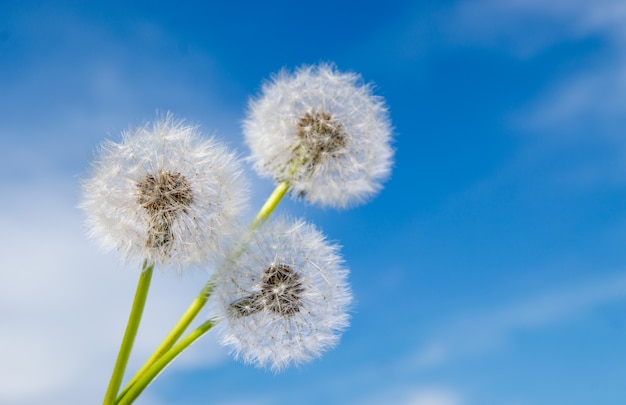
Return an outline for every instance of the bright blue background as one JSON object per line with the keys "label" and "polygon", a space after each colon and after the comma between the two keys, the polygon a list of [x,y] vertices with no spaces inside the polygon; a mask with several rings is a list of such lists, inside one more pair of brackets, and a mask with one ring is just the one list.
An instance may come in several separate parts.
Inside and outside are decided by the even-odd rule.
{"label": "bright blue background", "polygon": [[[626,9],[622,0],[554,1],[461,0],[440,2],[207,2],[143,2],[106,4],[1,2],[0,9],[0,169],[5,187],[0,204],[0,224],[5,231],[0,248],[0,357],[0,403],[97,403],[101,398],[130,303],[136,273],[85,242],[78,209],[79,179],[87,176],[94,151],[102,140],[154,118],[156,111],[170,111],[225,140],[244,157],[248,152],[239,129],[249,96],[258,94],[263,81],[282,68],[332,61],[341,70],[358,71],[388,102],[395,131],[395,168],[384,190],[368,204],[338,213],[289,200],[280,211],[309,219],[343,247],[356,299],[351,325],[338,346],[313,363],[275,375],[231,360],[210,338],[194,358],[165,371],[138,404],[374,404],[435,405],[624,404],[626,368],[626,207]],[[204,278],[186,284],[179,277],[162,273],[149,302],[167,312],[170,301],[178,303],[171,314],[147,314],[147,328],[167,328],[189,301]],[[251,173],[255,208],[259,207],[273,185]],[[146,353],[162,336],[145,332],[139,343]],[[172,294],[159,305],[159,293]]]}

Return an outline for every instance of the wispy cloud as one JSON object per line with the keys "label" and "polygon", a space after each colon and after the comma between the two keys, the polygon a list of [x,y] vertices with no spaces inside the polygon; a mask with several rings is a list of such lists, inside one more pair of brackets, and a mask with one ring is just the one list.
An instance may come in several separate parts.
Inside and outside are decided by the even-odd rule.
{"label": "wispy cloud", "polygon": [[18,149],[26,143],[30,149],[41,147],[58,158],[67,158],[71,151],[92,150],[94,143],[107,133],[116,133],[130,125],[140,125],[154,117],[155,111],[171,111],[195,122],[199,121],[207,132],[219,131],[221,136],[235,135],[239,139],[240,133],[239,122],[242,106],[233,107],[233,90],[242,90],[228,76],[207,50],[182,46],[177,34],[150,20],[125,18],[116,25],[77,10],[51,5],[36,7],[25,5],[9,11],[0,26],[9,38],[0,43],[0,50],[3,72],[0,81],[3,91],[0,106],[4,113],[0,129],[0,146]]}
{"label": "wispy cloud", "polygon": [[[579,56],[581,63],[559,78],[526,110],[522,111],[517,123],[536,128],[546,128],[565,127],[570,134],[573,128],[593,119],[594,130],[593,136],[615,131],[615,120],[626,117],[626,59],[623,55],[626,51],[626,4],[619,0],[605,0],[590,2],[584,0],[544,2],[536,0],[486,0],[482,1],[470,0],[460,3],[451,14],[448,25],[451,37],[469,44],[487,47],[495,47],[523,58],[532,58],[556,45],[594,39],[596,44],[595,58],[583,54]],[[588,130],[587,125],[582,125],[583,129]]]}
{"label": "wispy cloud", "polygon": [[626,273],[623,272],[589,280],[581,284],[564,287],[514,303],[501,305],[494,309],[466,315],[443,325],[431,334],[431,338],[417,349],[410,361],[410,369],[426,369],[442,365],[467,356],[473,356],[490,353],[512,342],[516,334],[525,331],[540,331],[564,323],[598,307],[616,302],[626,302]]}
{"label": "wispy cloud", "polygon": [[581,0],[560,0],[549,2],[534,0],[469,0],[458,2],[452,13],[449,22],[449,32],[459,40],[469,41],[487,46],[501,46],[521,57],[531,57],[551,46],[567,40],[575,40],[594,35],[603,35],[617,44],[626,44],[626,6],[619,0],[603,0],[592,2]]}
{"label": "wispy cloud", "polygon": [[404,405],[460,405],[464,403],[459,395],[455,392],[449,390],[435,389],[428,389],[426,390],[418,390],[409,394],[407,399]]}
{"label": "wispy cloud", "polygon": [[382,391],[374,394],[369,395],[367,399],[357,402],[362,405],[392,404],[401,405],[461,405],[468,404],[466,400],[458,391],[448,387],[432,386],[398,386],[394,387],[389,387]]}
{"label": "wispy cloud", "polygon": [[[506,119],[512,132],[526,135],[526,148],[520,149],[518,163],[546,167],[555,166],[556,173],[545,173],[553,184],[565,182],[574,187],[587,187],[623,185],[625,179],[620,175],[626,168],[626,142],[622,132],[626,122],[626,3],[620,0],[603,0],[591,2],[582,0],[560,0],[548,2],[536,0],[467,0],[458,2],[449,12],[445,25],[448,40],[454,44],[495,50],[508,58],[518,58],[521,65],[528,65],[534,79],[543,75],[544,85],[535,88],[531,96],[508,114]],[[516,167],[514,171],[527,169]],[[564,164],[552,165],[565,160]],[[596,154],[586,153],[591,150]]]}

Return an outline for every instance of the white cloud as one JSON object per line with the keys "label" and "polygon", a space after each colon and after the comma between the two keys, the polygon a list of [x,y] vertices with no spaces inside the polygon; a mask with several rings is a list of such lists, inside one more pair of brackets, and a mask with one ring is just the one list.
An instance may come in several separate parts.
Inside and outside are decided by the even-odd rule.
{"label": "white cloud", "polygon": [[[37,404],[98,403],[106,388],[132,301],[138,274],[136,269],[127,269],[110,255],[104,255],[86,241],[81,224],[81,215],[73,206],[74,186],[49,179],[47,184],[28,184],[21,188],[13,187],[10,194],[4,196],[0,207],[0,227],[3,231],[0,244],[3,248],[0,257],[0,373],[0,402],[21,405]],[[133,371],[158,343],[198,292],[208,276],[199,274],[190,278],[156,272],[129,370]],[[173,363],[173,368],[209,366],[222,360],[223,354],[209,334]],[[146,404],[155,402],[147,397]]]}
{"label": "white cloud", "polygon": [[[559,162],[558,173],[554,173],[555,183],[567,182],[576,187],[623,185],[626,165],[626,142],[622,132],[626,122],[626,3],[621,0],[601,0],[592,2],[583,0],[466,0],[458,3],[451,9],[445,24],[448,40],[457,45],[494,49],[531,67],[528,74],[541,75],[538,70],[544,68],[546,79],[552,77],[542,88],[537,88],[533,96],[506,116],[512,132],[535,135],[521,152],[520,161],[537,165]],[[566,149],[574,150],[564,160],[563,155]],[[597,154],[586,154],[590,149]]]}
{"label": "white cloud", "polygon": [[499,306],[495,309],[480,313],[469,314],[447,324],[433,332],[429,342],[419,347],[410,360],[409,369],[425,369],[438,366],[462,357],[488,353],[498,349],[512,341],[517,333],[523,331],[536,331],[558,325],[603,305],[626,301],[626,273],[619,273],[608,276],[540,295],[517,303]]}
{"label": "white cloud", "polygon": [[559,0],[547,2],[538,0],[469,0],[460,2],[451,13],[448,27],[451,37],[459,41],[502,47],[521,57],[531,57],[551,46],[566,40],[574,40],[593,35],[603,35],[616,42],[626,44],[626,5],[620,0],[603,0],[591,2],[583,0]]}
{"label": "white cloud", "polygon": [[421,390],[411,393],[404,405],[460,405],[463,403],[459,395],[454,392],[436,389],[431,389],[429,390]]}
{"label": "white cloud", "polygon": [[604,0],[591,2],[583,0],[561,0],[548,2],[536,0],[471,0],[460,3],[451,15],[449,22],[451,36],[457,40],[489,47],[496,47],[523,57],[531,57],[554,45],[593,37],[603,39],[603,57],[594,62],[586,62],[583,70],[572,69],[572,73],[555,82],[529,111],[524,111],[518,122],[528,122],[529,115],[531,126],[552,126],[570,123],[579,125],[581,121],[591,119],[603,120],[626,116],[626,59],[623,55],[626,50],[626,3],[620,0]]}
{"label": "white cloud", "polygon": [[458,392],[451,388],[435,386],[396,386],[398,387],[389,388],[373,395],[369,395],[367,399],[359,403],[363,405],[393,404],[396,405],[462,405],[467,403],[466,399]]}
{"label": "white cloud", "polygon": [[18,157],[8,153],[7,160],[16,167],[27,169],[20,161],[30,150],[41,148],[59,163],[76,158],[76,154],[94,150],[97,142],[110,132],[115,135],[129,126],[141,125],[154,117],[156,111],[170,111],[194,123],[201,123],[203,131],[240,139],[240,121],[244,105],[232,106],[234,88],[240,90],[240,84],[234,81],[208,51],[188,46],[183,51],[176,33],[148,20],[128,19],[112,25],[106,21],[78,11],[53,5],[25,6],[10,11],[2,29],[10,33],[10,41],[2,49],[5,67],[0,81],[3,96],[0,100],[0,109],[5,112],[0,128],[0,146],[20,152]]}
{"label": "white cloud", "polygon": [[411,360],[413,368],[422,369],[433,367],[443,363],[447,360],[449,355],[447,346],[441,342],[433,342],[421,348],[415,356]]}

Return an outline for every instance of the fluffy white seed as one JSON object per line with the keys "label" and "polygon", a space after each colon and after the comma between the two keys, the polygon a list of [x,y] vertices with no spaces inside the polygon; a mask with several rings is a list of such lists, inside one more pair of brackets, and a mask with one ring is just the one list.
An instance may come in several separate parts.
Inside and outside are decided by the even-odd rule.
{"label": "fluffy white seed", "polygon": [[106,141],[93,164],[91,177],[83,182],[83,193],[80,206],[86,214],[89,235],[107,250],[118,250],[127,261],[140,262],[146,259],[159,265],[170,265],[180,268],[193,264],[201,264],[220,254],[228,239],[238,231],[238,219],[247,203],[247,186],[242,176],[242,170],[236,156],[215,140],[200,138],[197,128],[187,125],[169,114],[150,125],[124,132],[120,143]]}
{"label": "fluffy white seed", "polygon": [[328,243],[323,235],[312,226],[300,221],[293,223],[280,218],[265,224],[247,240],[245,249],[225,263],[219,272],[214,296],[216,309],[219,315],[218,328],[222,344],[230,348],[237,358],[241,358],[246,362],[278,371],[291,364],[299,364],[310,360],[337,343],[341,332],[348,326],[348,308],[352,298],[347,281],[348,270],[343,267],[338,246]]}
{"label": "fluffy white seed", "polygon": [[382,188],[382,183],[389,176],[392,163],[393,151],[390,145],[392,132],[387,109],[382,98],[373,95],[371,86],[363,84],[358,74],[338,72],[332,65],[304,66],[293,74],[283,71],[264,85],[260,97],[250,101],[248,115],[244,122],[244,134],[251,151],[250,157],[259,175],[281,181],[288,180],[291,184],[291,195],[302,197],[312,203],[341,208],[363,202]]}

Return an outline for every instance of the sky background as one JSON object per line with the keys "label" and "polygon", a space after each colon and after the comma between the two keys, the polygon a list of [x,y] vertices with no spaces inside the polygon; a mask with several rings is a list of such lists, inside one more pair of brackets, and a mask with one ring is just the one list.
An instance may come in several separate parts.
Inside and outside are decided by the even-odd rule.
{"label": "sky background", "polygon": [[[257,2],[122,2],[96,3],[0,1],[0,166],[4,187],[0,201],[0,404],[97,404],[103,397],[126,321],[138,275],[113,253],[105,254],[85,238],[82,213],[76,208],[83,179],[99,144],[168,110],[220,138],[244,157],[249,153],[240,131],[248,100],[273,73],[305,64],[334,61],[339,69],[359,72],[387,101],[395,131],[395,168],[383,191],[366,205],[341,212],[292,201],[280,205],[280,212],[311,221],[343,247],[356,300],[350,326],[337,347],[311,363],[276,374],[237,362],[208,334],[165,371],[136,403],[142,405],[390,404],[407,405],[617,405],[626,403],[626,4],[621,0],[496,0],[347,2],[321,1],[304,3],[271,1]],[[208,276],[198,271],[183,275],[156,273],[129,370],[135,370],[191,301]],[[248,166],[253,185],[251,206],[257,210],[274,185],[258,178]]]}

